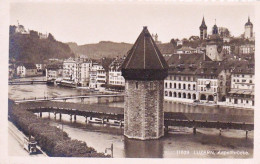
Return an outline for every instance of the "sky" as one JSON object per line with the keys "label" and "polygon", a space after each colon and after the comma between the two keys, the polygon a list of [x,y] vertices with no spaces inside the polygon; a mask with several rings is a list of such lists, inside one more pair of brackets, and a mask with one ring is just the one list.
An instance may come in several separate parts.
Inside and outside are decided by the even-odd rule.
{"label": "sky", "polygon": [[249,15],[253,25],[255,18],[255,11],[253,5],[237,4],[214,5],[213,3],[208,4],[178,3],[118,3],[113,2],[109,3],[100,2],[96,3],[44,3],[26,2],[20,3],[12,2],[10,5],[10,25],[17,25],[17,19],[26,29],[35,30],[44,33],[52,33],[57,40],[64,42],[75,42],[79,45],[93,43],[97,43],[101,41],[108,41],[134,43],[138,36],[142,30],[143,26],[148,26],[149,33],[157,33],[159,41],[168,42],[173,38],[188,38],[193,35],[199,36],[199,26],[201,25],[203,14],[208,28],[208,33],[210,33],[214,24],[216,19],[217,26],[222,27],[226,27],[230,30],[232,35],[237,36],[241,35],[244,31],[244,27]]}

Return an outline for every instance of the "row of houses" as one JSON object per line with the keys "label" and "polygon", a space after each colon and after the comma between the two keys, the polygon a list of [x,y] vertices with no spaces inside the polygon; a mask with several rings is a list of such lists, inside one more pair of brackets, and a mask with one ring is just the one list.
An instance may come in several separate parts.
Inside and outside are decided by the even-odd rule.
{"label": "row of houses", "polygon": [[165,86],[164,88],[165,100],[191,103],[196,102],[208,103],[232,106],[251,108],[254,106],[254,69],[251,65],[249,61],[242,60],[224,61],[213,61],[207,56],[203,54],[174,54],[167,60],[169,67],[168,76],[164,82]]}
{"label": "row of houses", "polygon": [[72,85],[99,89],[103,88],[107,84],[115,86],[124,86],[125,82],[123,77],[121,75],[121,63],[123,62],[123,58],[118,58],[114,59],[103,58],[99,60],[95,60],[81,57],[77,58],[70,58],[65,60],[60,64],[48,65],[46,69],[46,76],[47,80],[57,80],[63,82],[69,83]]}

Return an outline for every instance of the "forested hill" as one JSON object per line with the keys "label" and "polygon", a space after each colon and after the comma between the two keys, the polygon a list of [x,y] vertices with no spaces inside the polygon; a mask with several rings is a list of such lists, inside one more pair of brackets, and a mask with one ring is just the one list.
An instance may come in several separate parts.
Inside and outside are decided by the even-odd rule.
{"label": "forested hill", "polygon": [[55,40],[54,36],[51,34],[48,35],[47,38],[40,38],[40,37],[39,33],[35,31],[31,31],[27,34],[16,32],[15,31],[17,27],[15,26],[10,26],[9,41],[9,57],[10,59],[14,59],[17,61],[24,62],[29,63],[27,62],[34,63],[42,63],[43,61],[47,61],[48,59],[53,58],[63,59],[76,56],[75,55],[67,44]]}
{"label": "forested hill", "polygon": [[[108,41],[101,41],[101,42],[94,44],[77,45],[76,43],[67,43],[75,54],[79,54],[89,56],[87,57],[97,59],[103,57],[114,58],[118,56],[119,57],[121,57],[127,54],[127,52],[131,49],[132,45],[133,44],[125,43],[119,43]],[[159,50],[160,48],[161,53],[173,53],[174,51],[174,46],[170,43],[164,43],[162,44],[158,44]]]}

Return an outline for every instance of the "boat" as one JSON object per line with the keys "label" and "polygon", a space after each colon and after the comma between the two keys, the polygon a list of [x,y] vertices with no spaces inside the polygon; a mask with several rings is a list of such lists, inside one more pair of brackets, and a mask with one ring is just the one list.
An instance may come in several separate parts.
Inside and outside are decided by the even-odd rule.
{"label": "boat", "polygon": [[61,80],[59,84],[61,86],[67,87],[76,88],[77,86],[75,82],[66,80]]}

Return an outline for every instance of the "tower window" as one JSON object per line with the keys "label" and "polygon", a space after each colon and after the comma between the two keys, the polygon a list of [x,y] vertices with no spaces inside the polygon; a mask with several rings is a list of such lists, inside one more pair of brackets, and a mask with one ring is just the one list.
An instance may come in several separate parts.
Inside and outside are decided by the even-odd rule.
{"label": "tower window", "polygon": [[135,85],[136,89],[138,89],[138,82],[136,82]]}
{"label": "tower window", "polygon": [[153,90],[153,82],[150,82],[150,90]]}

